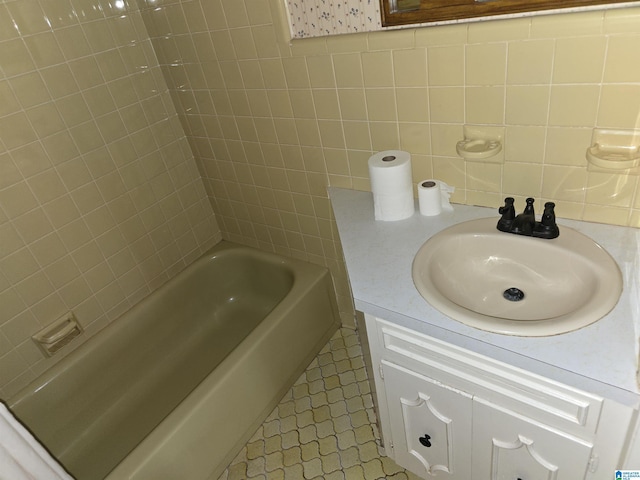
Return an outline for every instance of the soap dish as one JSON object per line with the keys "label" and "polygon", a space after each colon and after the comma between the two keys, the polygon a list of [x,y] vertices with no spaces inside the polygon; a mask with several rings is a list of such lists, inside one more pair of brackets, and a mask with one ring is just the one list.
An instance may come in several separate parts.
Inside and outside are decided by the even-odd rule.
{"label": "soap dish", "polygon": [[32,336],[33,340],[45,356],[50,357],[82,333],[83,329],[73,313],[69,312]]}
{"label": "soap dish", "polygon": [[456,147],[457,153],[462,157],[466,159],[475,159],[479,160],[495,156],[502,150],[502,145],[498,140],[482,139],[467,139],[457,142]]}
{"label": "soap dish", "polygon": [[640,165],[640,148],[637,146],[609,146],[597,144],[590,147],[587,151],[587,160],[592,164],[598,167],[616,170],[624,170],[636,167]]}
{"label": "soap dish", "polygon": [[456,153],[466,161],[490,163],[496,163],[500,164],[504,163],[503,141],[504,135],[504,127],[500,127],[473,125],[463,125],[463,132],[464,139],[456,142]]}
{"label": "soap dish", "polygon": [[592,136],[592,145],[586,150],[586,158],[589,164],[589,170],[594,171],[627,173],[640,174],[640,171],[633,170],[640,166],[640,132],[631,130],[627,131],[619,130],[611,130],[595,129]]}

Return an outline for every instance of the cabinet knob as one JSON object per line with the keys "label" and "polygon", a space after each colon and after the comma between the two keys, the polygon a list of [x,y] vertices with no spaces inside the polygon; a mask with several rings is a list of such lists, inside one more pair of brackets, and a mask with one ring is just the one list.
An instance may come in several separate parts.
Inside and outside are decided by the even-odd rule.
{"label": "cabinet knob", "polygon": [[419,437],[419,441],[423,446],[427,447],[431,447],[431,443],[430,441],[431,437],[427,434],[426,433],[423,437]]}

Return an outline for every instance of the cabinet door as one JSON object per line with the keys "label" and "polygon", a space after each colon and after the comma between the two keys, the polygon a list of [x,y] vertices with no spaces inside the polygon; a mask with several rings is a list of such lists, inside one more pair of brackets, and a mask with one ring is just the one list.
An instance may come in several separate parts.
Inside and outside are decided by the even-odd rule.
{"label": "cabinet door", "polygon": [[591,443],[556,430],[501,408],[476,396],[473,400],[473,480],[582,480],[586,476],[593,447]]}
{"label": "cabinet door", "polygon": [[472,401],[471,396],[466,393],[441,384],[434,380],[394,364],[383,361],[382,368],[384,379],[384,388],[388,406],[394,460],[400,465],[425,479],[471,480],[471,419]]}

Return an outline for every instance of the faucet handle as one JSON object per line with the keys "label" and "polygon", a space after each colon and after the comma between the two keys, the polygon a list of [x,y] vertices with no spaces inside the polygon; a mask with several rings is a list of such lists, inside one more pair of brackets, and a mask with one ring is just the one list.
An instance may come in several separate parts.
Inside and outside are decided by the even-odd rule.
{"label": "faucet handle", "polygon": [[499,220],[497,224],[497,229],[504,232],[509,232],[516,216],[515,212],[514,203],[514,198],[508,196],[505,200],[505,205],[499,208],[499,212],[502,216]]}
{"label": "faucet handle", "polygon": [[514,198],[510,197],[506,197],[504,201],[505,201],[505,205],[499,208],[499,212],[502,216],[502,220],[513,220],[515,217]]}
{"label": "faucet handle", "polygon": [[552,239],[558,237],[560,233],[559,228],[556,223],[556,219],[554,209],[556,204],[552,202],[545,202],[544,211],[539,226],[534,233],[535,236],[548,239]]}
{"label": "faucet handle", "polygon": [[544,211],[541,220],[542,226],[552,227],[556,225],[555,218],[555,211],[554,213],[555,203],[553,202],[546,202],[544,207]]}

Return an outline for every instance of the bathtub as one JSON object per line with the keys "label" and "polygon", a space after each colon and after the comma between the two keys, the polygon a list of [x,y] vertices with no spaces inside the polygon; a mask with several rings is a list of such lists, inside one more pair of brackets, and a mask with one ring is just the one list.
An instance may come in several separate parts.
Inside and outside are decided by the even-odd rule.
{"label": "bathtub", "polygon": [[166,284],[78,348],[7,402],[13,412],[78,480],[106,479],[216,479],[336,330],[339,323],[331,279],[327,269],[223,241]]}

